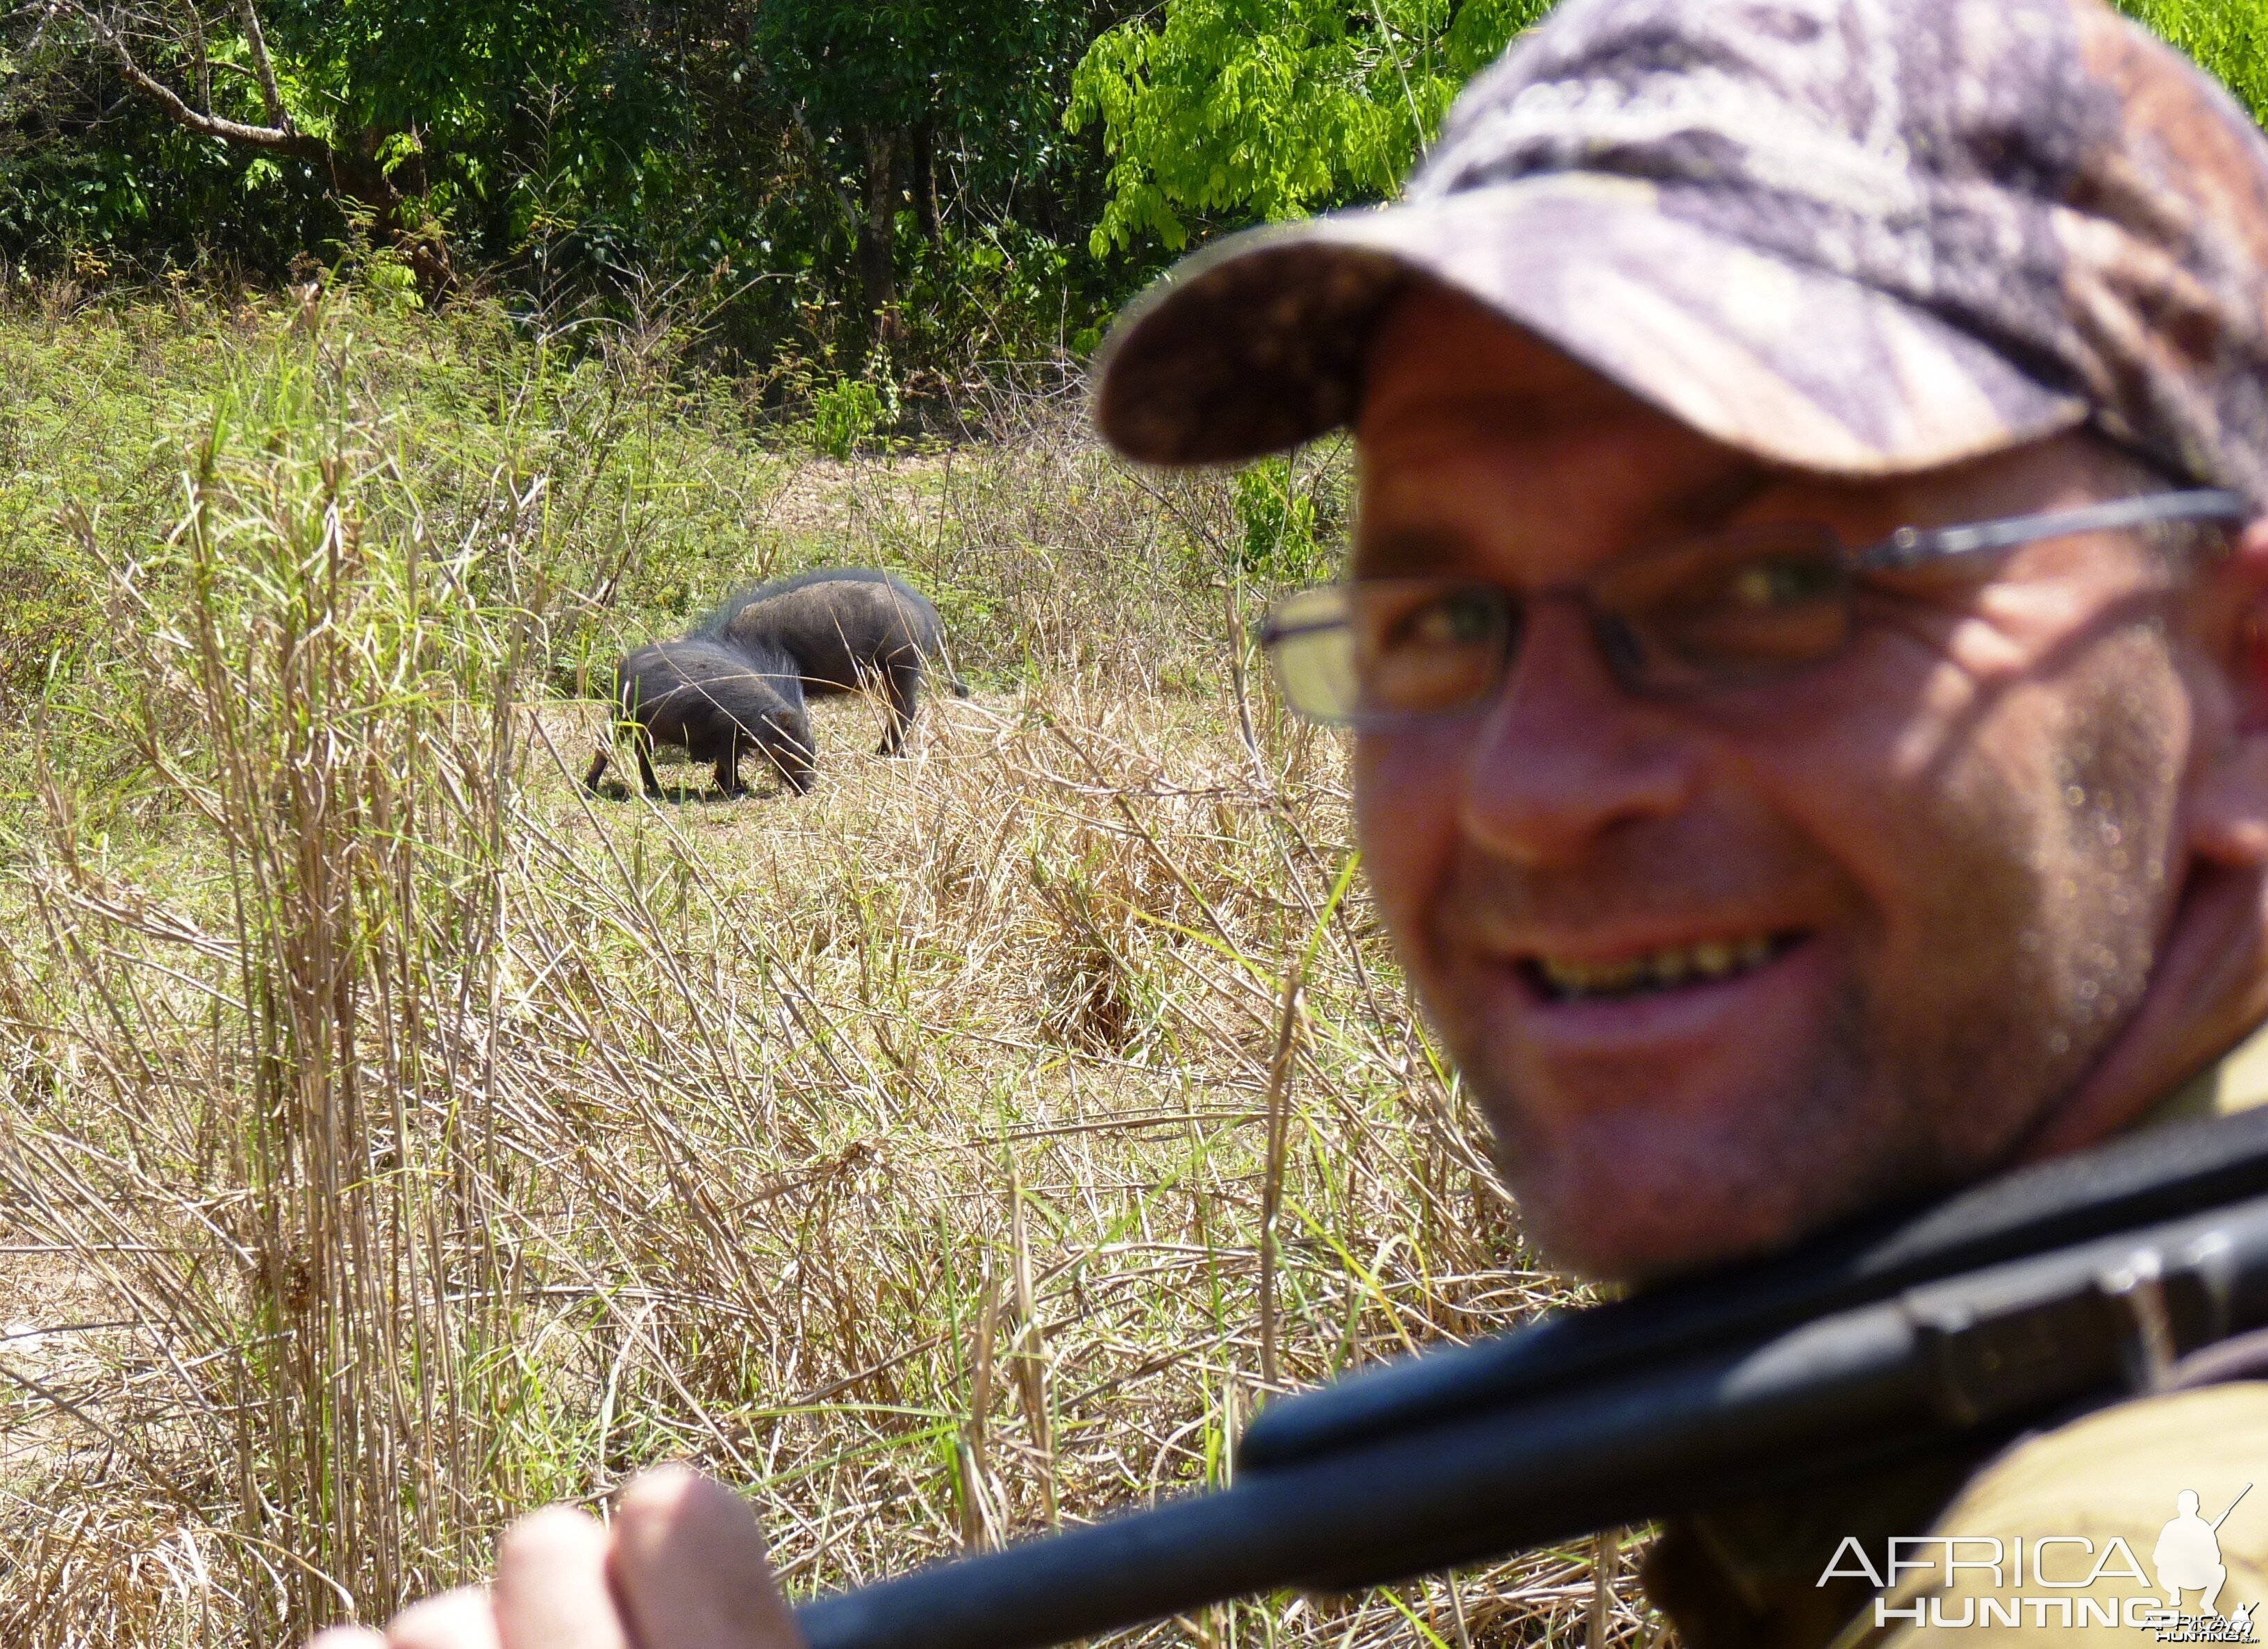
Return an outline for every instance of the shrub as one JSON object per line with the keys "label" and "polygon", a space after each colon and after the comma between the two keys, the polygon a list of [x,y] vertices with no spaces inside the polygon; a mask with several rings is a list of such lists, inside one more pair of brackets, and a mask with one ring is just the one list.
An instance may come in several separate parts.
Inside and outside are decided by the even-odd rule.
{"label": "shrub", "polygon": [[886,399],[883,390],[868,379],[843,378],[814,394],[809,426],[812,445],[818,452],[838,460],[847,460],[895,416],[895,394]]}

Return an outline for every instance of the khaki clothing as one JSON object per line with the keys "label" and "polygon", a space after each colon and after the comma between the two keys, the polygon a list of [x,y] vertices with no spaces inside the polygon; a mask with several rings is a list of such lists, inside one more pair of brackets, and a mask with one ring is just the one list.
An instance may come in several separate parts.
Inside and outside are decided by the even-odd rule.
{"label": "khaki clothing", "polygon": [[[1692,1649],[1937,1649],[2024,1642],[2153,1642],[2155,1629],[2126,1624],[2129,1601],[2158,1592],[2154,1556],[2183,1490],[2198,1494],[2205,1522],[2220,1516],[2245,1482],[2258,1483],[2218,1531],[2225,1579],[2214,1603],[2224,1616],[2241,1606],[2268,1601],[2268,1380],[2251,1379],[2124,1403],[2022,1440],[1990,1461],[1938,1461],[1875,1473],[1859,1491],[1843,1484],[1672,1522],[1643,1563],[1643,1585]],[[2268,1027],[2154,1109],[2141,1127],[2233,1114],[2268,1101]],[[1998,1537],[2004,1564],[1998,1588],[1991,1573],[1964,1566],[1947,1586],[1940,1547],[1904,1549],[1910,1560],[1934,1556],[1935,1568],[1892,1576],[1877,1622],[1875,1579],[1891,1537],[1923,1535],[1971,1537],[1958,1552],[1965,1564],[1988,1553]],[[2083,1551],[2073,1540],[2091,1542],[2081,1573],[2109,1554],[2093,1585],[2068,1587],[2067,1560]],[[2050,1541],[2046,1586],[2030,1564],[2040,1537]],[[2024,1537],[2025,1586],[2014,1587],[2014,1541]],[[2193,1524],[2168,1548],[2177,1569],[2184,1538],[2197,1545]],[[2200,1588],[2183,1593],[2186,1614],[2198,1616]],[[2021,1624],[2008,1625],[2004,1615],[2021,1598]],[[2101,1624],[2114,1597],[2120,1624]],[[1837,1555],[1847,1537],[1864,1557]]]}
{"label": "khaki clothing", "polygon": [[[2003,1649],[2020,1643],[2126,1645],[2179,1639],[2141,1622],[2167,1605],[2167,1582],[2194,1582],[2178,1594],[2183,1614],[2196,1619],[2207,1586],[2218,1586],[2213,1606],[2223,1618],[2268,1601],[2268,1382],[2250,1380],[2153,1396],[2097,1411],[2010,1449],[1975,1479],[1938,1520],[1933,1534],[1963,1537],[1963,1558],[2001,1557],[2000,1570],[1962,1567],[1948,1585],[1940,1550],[1916,1553],[1933,1564],[1868,1605],[1836,1644],[1836,1649]],[[2198,1497],[2192,1519],[2178,1517],[2178,1498],[2185,1491]],[[2024,1539],[2024,1572],[2014,1564],[2017,1537]]]}
{"label": "khaki clothing", "polygon": [[2204,1120],[2233,1115],[2268,1101],[2268,1027],[2264,1027],[2217,1064],[2211,1066],[2181,1087],[2146,1117],[2140,1126],[2146,1128],[2179,1121]]}

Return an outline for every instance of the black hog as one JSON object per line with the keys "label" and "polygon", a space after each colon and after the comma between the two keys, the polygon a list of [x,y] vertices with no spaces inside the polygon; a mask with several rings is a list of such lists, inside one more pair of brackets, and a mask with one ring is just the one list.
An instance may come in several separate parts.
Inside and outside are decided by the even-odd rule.
{"label": "black hog", "polygon": [[[897,753],[917,708],[918,691],[927,661],[940,656],[941,622],[932,604],[898,578],[876,569],[839,568],[819,570],[741,592],[714,615],[702,632],[738,645],[777,647],[797,660],[806,692],[821,696],[876,688],[885,702],[887,723],[881,754]],[[968,690],[957,678],[946,678],[951,691],[966,697]]]}
{"label": "black hog", "polygon": [[[799,792],[809,789],[814,771],[814,751],[798,662],[776,648],[738,644],[696,636],[650,644],[627,656],[616,668],[617,728],[633,747],[646,794],[660,792],[650,756],[656,744],[681,745],[695,761],[714,762],[718,788],[728,796],[741,793],[738,763],[743,752],[757,752],[768,758],[787,784]],[[602,747],[585,777],[586,787],[595,791],[610,755]]]}

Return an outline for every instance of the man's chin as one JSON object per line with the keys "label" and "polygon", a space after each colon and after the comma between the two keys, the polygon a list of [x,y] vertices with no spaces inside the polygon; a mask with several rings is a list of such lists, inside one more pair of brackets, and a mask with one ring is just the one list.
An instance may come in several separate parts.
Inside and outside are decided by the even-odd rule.
{"label": "man's chin", "polygon": [[1756,1150],[1756,1139],[1711,1142],[1673,1129],[1653,1139],[1631,1137],[1646,1130],[1624,1128],[1605,1137],[1547,1146],[1515,1144],[1498,1150],[1499,1171],[1521,1205],[1524,1234],[1543,1260],[1558,1269],[1594,1280],[1643,1284],[1771,1253],[1915,1188],[1922,1175],[1891,1146],[1869,1153],[1852,1150],[1849,1141],[1785,1140],[1782,1150]]}
{"label": "man's chin", "polygon": [[1611,1203],[1538,1191],[1508,1166],[1503,1172],[1521,1208],[1523,1233],[1541,1259],[1557,1270],[1592,1280],[1626,1284],[1650,1283],[1764,1254],[1786,1246],[1804,1235],[1805,1226],[1794,1220],[1758,1220],[1754,1206],[1713,1205],[1627,1188]]}

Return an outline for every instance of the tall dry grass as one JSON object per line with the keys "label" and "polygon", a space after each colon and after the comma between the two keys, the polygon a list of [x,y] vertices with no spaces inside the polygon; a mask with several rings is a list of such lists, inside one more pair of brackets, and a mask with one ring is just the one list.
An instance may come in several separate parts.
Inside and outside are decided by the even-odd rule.
{"label": "tall dry grass", "polygon": [[[1280,713],[1244,637],[1256,604],[1226,483],[1132,476],[1086,443],[1064,408],[1004,406],[994,441],[845,466],[762,453],[664,395],[636,357],[585,379],[497,344],[490,411],[452,430],[418,405],[416,374],[340,307],[249,327],[170,439],[180,485],[161,531],[67,499],[55,527],[101,605],[75,674],[50,677],[4,758],[23,799],[0,917],[0,1635],[9,1645],[275,1643],[478,1572],[500,1523],[548,1498],[593,1504],[640,1464],[694,1460],[757,1502],[792,1588],[843,1585],[1221,1478],[1239,1422],[1272,1395],[1428,1342],[1511,1325],[1565,1291],[1528,1265],[1470,1115],[1403,994],[1351,850],[1341,749]],[[868,706],[822,709],[818,790],[733,804],[701,799],[597,801],[574,784],[604,710],[560,694],[615,649],[715,593],[701,568],[768,572],[819,559],[887,562],[938,594],[977,696],[926,707],[909,756],[880,759]],[[1653,1629],[1583,1546],[1355,1599],[1263,1599],[1134,1636],[1209,1645],[1642,1641]],[[674,555],[715,480],[733,488],[738,545]]]}

